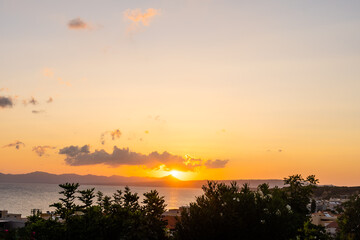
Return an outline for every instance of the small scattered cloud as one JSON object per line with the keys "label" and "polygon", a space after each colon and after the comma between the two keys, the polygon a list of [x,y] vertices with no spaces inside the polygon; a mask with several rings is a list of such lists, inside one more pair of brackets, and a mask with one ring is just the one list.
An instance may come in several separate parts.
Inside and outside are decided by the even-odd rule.
{"label": "small scattered cloud", "polygon": [[65,85],[70,87],[71,85],[71,83],[67,81],[64,81],[62,78],[55,75],[55,71],[53,69],[49,68],[44,68],[43,71],[43,75],[48,78],[52,78],[57,80],[59,84]]}
{"label": "small scattered cloud", "polygon": [[222,160],[216,159],[218,160],[209,160],[205,162],[205,166],[208,168],[224,168],[229,161],[230,160]]}
{"label": "small scattered cloud", "polygon": [[75,146],[71,146],[60,149],[59,154],[62,154],[66,156],[65,160],[66,164],[73,166],[104,164],[114,167],[122,165],[138,165],[153,169],[157,169],[161,166],[166,170],[176,169],[182,171],[193,171],[197,168],[203,166],[210,168],[220,168],[225,166],[228,160],[203,161],[200,159],[194,158],[188,155],[183,157],[166,152],[160,153],[155,151],[148,155],[130,151],[129,148],[125,148],[121,149],[115,146],[112,153],[107,153],[104,149],[96,150],[93,152],[89,152],[89,145],[84,145],[83,147]]}
{"label": "small scattered cloud", "polygon": [[58,77],[57,80],[60,84],[65,85],[69,87],[71,87],[72,86],[70,82],[66,81],[65,81],[60,77]]}
{"label": "small scattered cloud", "polygon": [[44,68],[43,71],[43,76],[48,77],[53,77],[54,75],[54,70],[50,68]]}
{"label": "small scattered cloud", "polygon": [[164,124],[166,123],[166,120],[163,120],[161,116],[159,115],[154,116],[150,115],[149,114],[148,119],[152,119],[157,122]]}
{"label": "small scattered cloud", "polygon": [[69,29],[74,30],[80,30],[89,29],[91,28],[90,25],[81,19],[80,18],[76,18],[71,20],[70,20],[67,25]]}
{"label": "small scattered cloud", "polygon": [[50,98],[45,102],[50,103],[54,102],[53,101],[53,98],[52,97],[48,97]]}
{"label": "small scattered cloud", "polygon": [[15,147],[16,149],[20,149],[21,147],[25,147],[25,144],[22,142],[18,140],[15,141],[15,142],[8,144],[4,146],[3,147],[3,148],[10,147]]}
{"label": "small scattered cloud", "polygon": [[43,110],[32,110],[33,115],[34,114],[39,114],[44,113],[47,111]]}
{"label": "small scattered cloud", "polygon": [[128,27],[127,32],[130,33],[138,31],[142,26],[149,26],[152,19],[156,16],[160,14],[160,10],[152,8],[149,8],[143,13],[141,9],[127,9],[124,13],[124,17],[126,20],[131,22],[129,26]]}
{"label": "small scattered cloud", "polygon": [[7,88],[0,88],[0,92],[8,92],[10,90]]}
{"label": "small scattered cloud", "polygon": [[28,100],[23,100],[23,104],[26,106],[28,104],[37,105],[39,102],[33,97],[32,97]]}
{"label": "small scattered cloud", "polygon": [[10,97],[0,96],[0,108],[12,108],[14,104],[13,99]]}
{"label": "small scattered cloud", "polygon": [[33,151],[40,157],[41,157],[50,149],[54,149],[57,147],[47,146],[37,146],[33,147],[32,151]]}
{"label": "small scattered cloud", "polygon": [[108,133],[111,136],[112,140],[115,140],[121,137],[122,134],[120,130],[118,129],[116,129],[112,131],[107,131],[101,134],[100,140],[102,145],[106,144],[105,143],[105,138]]}
{"label": "small scattered cloud", "polygon": [[121,134],[122,134],[119,129],[117,129],[115,130],[110,132],[110,134],[112,138],[112,140],[115,140],[116,138],[120,138]]}
{"label": "small scattered cloud", "polygon": [[269,152],[275,152],[282,153],[283,151],[283,149],[279,149],[275,150],[268,149],[267,152],[271,153]]}

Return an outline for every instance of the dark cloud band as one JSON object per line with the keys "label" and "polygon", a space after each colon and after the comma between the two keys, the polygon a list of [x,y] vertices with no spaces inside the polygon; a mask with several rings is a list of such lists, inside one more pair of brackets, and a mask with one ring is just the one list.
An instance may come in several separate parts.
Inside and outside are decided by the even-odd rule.
{"label": "dark cloud band", "polygon": [[73,166],[104,164],[115,167],[122,165],[141,165],[150,168],[159,168],[159,166],[163,165],[164,169],[175,169],[183,171],[193,171],[198,167],[205,166],[208,168],[222,168],[227,164],[228,160],[218,160],[212,161],[210,160],[204,163],[201,159],[196,159],[189,156],[183,157],[166,152],[160,153],[155,151],[149,154],[148,155],[130,151],[129,148],[125,148],[121,149],[115,146],[112,153],[108,153],[103,149],[93,151],[95,152],[90,152],[88,144],[81,147],[77,146],[70,146],[60,149],[58,153],[66,156],[65,160],[66,164]]}

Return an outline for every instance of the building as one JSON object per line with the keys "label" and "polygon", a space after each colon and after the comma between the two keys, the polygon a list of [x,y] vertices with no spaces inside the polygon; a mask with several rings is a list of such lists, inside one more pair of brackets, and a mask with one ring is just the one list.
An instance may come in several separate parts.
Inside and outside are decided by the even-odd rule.
{"label": "building", "polygon": [[329,213],[330,212],[323,212],[319,211],[319,212],[311,214],[311,222],[316,225],[320,225],[325,227],[328,224],[337,220],[337,215]]}
{"label": "building", "polygon": [[25,226],[26,218],[21,218],[21,214],[16,214],[10,213],[9,214],[7,210],[0,210],[0,229],[9,229],[20,228]]}

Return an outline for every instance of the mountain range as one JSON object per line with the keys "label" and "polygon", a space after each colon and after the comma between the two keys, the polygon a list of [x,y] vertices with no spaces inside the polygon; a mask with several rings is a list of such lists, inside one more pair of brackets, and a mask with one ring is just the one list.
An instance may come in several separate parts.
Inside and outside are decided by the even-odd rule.
{"label": "mountain range", "polygon": [[[67,182],[75,182],[84,185],[104,185],[137,186],[160,187],[192,188],[199,188],[206,184],[208,180],[198,180],[182,181],[170,175],[161,178],[139,177],[127,177],[115,175],[111,176],[84,175],[70,174],[54,174],[36,171],[38,172],[34,172],[23,174],[6,174],[0,173],[0,183],[40,183],[59,184]],[[283,186],[283,180],[277,179],[239,179],[237,180],[215,180],[215,181],[229,184],[234,181],[240,186],[245,183],[249,184],[252,189],[263,183],[268,183],[270,187]]]}

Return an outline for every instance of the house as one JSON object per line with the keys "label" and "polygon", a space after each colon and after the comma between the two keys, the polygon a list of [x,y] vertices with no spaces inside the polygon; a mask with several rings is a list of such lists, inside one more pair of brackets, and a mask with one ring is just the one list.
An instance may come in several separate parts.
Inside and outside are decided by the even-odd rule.
{"label": "house", "polygon": [[330,235],[335,236],[337,234],[338,226],[339,228],[337,221],[333,221],[333,222],[326,224],[325,228],[327,233],[332,234]]}
{"label": "house", "polygon": [[311,214],[311,222],[316,225],[326,226],[328,224],[337,220],[337,215],[329,213],[330,212],[323,212],[319,211],[319,212]]}
{"label": "house", "polygon": [[0,210],[0,229],[9,229],[20,228],[25,226],[26,218],[21,218],[21,214],[16,214],[10,213],[9,214],[7,210]]}

